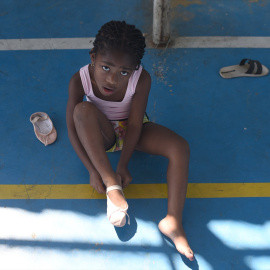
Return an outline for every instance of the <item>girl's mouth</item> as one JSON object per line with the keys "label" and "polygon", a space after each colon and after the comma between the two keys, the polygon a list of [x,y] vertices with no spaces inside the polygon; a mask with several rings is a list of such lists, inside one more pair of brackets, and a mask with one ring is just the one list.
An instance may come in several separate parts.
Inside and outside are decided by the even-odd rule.
{"label": "girl's mouth", "polygon": [[114,92],[114,90],[110,88],[104,87],[103,90],[104,88],[104,92],[110,94]]}

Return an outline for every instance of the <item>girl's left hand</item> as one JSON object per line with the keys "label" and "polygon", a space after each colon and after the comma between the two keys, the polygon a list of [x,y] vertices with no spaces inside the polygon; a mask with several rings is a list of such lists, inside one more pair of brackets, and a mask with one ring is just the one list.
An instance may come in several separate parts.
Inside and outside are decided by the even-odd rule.
{"label": "girl's left hand", "polygon": [[132,181],[132,177],[127,167],[117,167],[117,169],[116,173],[120,175],[121,177],[121,179],[122,183],[121,183],[123,188],[127,187],[131,182]]}

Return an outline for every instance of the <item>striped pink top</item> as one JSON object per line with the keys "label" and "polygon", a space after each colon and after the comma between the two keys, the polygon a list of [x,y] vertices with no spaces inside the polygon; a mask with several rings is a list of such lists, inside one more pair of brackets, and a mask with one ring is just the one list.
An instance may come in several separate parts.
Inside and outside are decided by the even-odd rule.
{"label": "striped pink top", "polygon": [[129,115],[131,104],[132,98],[135,92],[136,88],[140,75],[142,71],[142,65],[138,70],[134,70],[132,74],[129,79],[128,85],[125,96],[121,102],[111,101],[106,101],[99,98],[94,95],[93,91],[89,71],[87,65],[80,69],[80,75],[87,101],[92,102],[98,109],[104,113],[109,120],[116,120],[127,119]]}

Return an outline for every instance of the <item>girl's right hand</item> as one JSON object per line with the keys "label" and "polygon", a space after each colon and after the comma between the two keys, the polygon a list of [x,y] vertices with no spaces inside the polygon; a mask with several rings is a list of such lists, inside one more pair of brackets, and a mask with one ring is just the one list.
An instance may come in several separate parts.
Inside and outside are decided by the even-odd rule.
{"label": "girl's right hand", "polygon": [[121,183],[123,188],[127,187],[131,182],[132,181],[132,177],[127,167],[123,167],[119,166],[117,168],[117,173],[121,178]]}
{"label": "girl's right hand", "polygon": [[106,193],[106,188],[99,173],[96,171],[94,171],[90,173],[90,186],[91,186],[99,193]]}

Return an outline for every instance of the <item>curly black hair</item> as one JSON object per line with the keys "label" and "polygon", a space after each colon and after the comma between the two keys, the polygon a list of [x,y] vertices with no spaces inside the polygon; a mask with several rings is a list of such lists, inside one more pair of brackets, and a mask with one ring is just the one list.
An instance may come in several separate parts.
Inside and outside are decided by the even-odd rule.
{"label": "curly black hair", "polygon": [[133,59],[135,65],[137,70],[141,64],[141,60],[144,54],[146,45],[145,44],[145,39],[140,30],[136,29],[134,25],[127,24],[125,21],[110,21],[102,26],[98,32],[96,36],[95,40],[93,44],[93,49],[89,52],[92,53],[104,52],[106,50],[116,50],[114,49],[120,50],[130,55]]}

